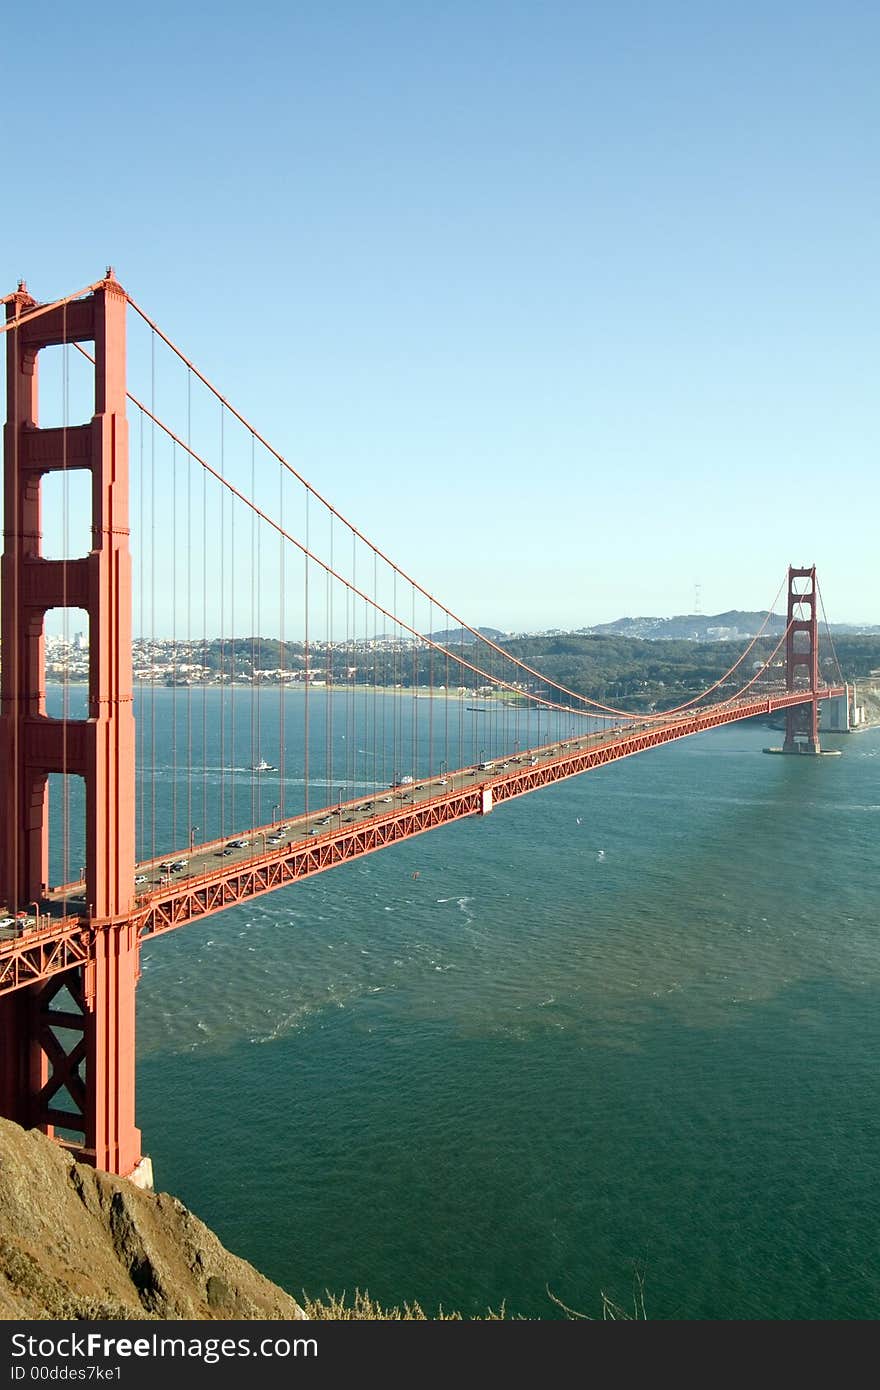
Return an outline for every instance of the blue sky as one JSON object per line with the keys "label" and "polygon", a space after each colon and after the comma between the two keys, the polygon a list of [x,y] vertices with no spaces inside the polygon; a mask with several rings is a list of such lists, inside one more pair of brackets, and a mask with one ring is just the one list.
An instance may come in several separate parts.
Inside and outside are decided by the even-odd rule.
{"label": "blue sky", "polygon": [[22,275],[40,300],[86,285],[113,262],[124,285],[268,438],[368,536],[469,621],[513,630],[580,625],[625,615],[691,612],[699,583],[703,612],[767,606],[788,563],[817,564],[831,619],[880,622],[878,405],[878,82],[880,11],[874,3],[560,3],[387,3],[313,3],[145,7],[36,5],[4,21],[8,61],[1,99],[8,166],[1,245],[5,292]]}

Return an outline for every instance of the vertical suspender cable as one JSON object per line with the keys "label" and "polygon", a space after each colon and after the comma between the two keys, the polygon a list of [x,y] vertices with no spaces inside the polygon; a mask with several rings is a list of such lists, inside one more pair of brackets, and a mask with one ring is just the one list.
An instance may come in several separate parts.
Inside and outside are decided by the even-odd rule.
{"label": "vertical suspender cable", "polygon": [[392,697],[392,758],[391,779],[392,785],[396,785],[399,778],[399,704],[398,692],[400,628],[397,624],[398,607],[397,600],[397,569],[393,571],[393,596],[392,611],[395,616],[395,626],[392,656],[392,678],[393,682]]}
{"label": "vertical suspender cable", "polygon": [[178,668],[177,633],[177,468],[176,443],[172,442],[171,469],[171,490],[172,494],[171,521],[172,552],[171,561],[172,600],[171,609],[172,669],[172,708],[171,721],[172,743],[172,843],[173,847],[178,847],[178,759],[177,736],[177,690]]}
{"label": "vertical suspender cable", "polygon": [[69,516],[69,481],[67,449],[69,418],[69,367],[67,343],[67,305],[62,310],[63,337],[62,406],[63,429],[62,434],[62,485],[63,493],[62,508],[63,518],[62,557],[63,633],[65,650],[62,707],[62,773],[63,836],[62,841],[63,871],[62,882],[71,882],[70,861],[70,782],[68,764],[68,722],[70,717],[69,692],[69,666],[70,656],[68,592],[68,558],[70,545]]}
{"label": "vertical suspender cable", "polygon": [[[518,754],[520,751],[520,716],[522,701],[518,693],[514,697],[514,749]],[[516,670],[514,667],[514,674],[517,675]]]}
{"label": "vertical suspender cable", "polygon": [[[237,682],[235,642],[236,634],[236,559],[235,530],[237,507],[237,499],[233,493],[230,497],[229,516],[230,591],[229,610],[229,670],[230,674],[229,751],[230,820],[233,831],[237,831],[236,796],[237,785],[236,762],[236,686]],[[221,472],[225,474],[225,409],[221,414]]]}
{"label": "vertical suspender cable", "polygon": [[306,490],[305,499],[305,526],[304,583],[304,763],[304,810],[307,815],[310,809],[310,783],[309,779],[310,757],[310,740],[309,717],[311,677],[310,666],[309,627],[309,607],[310,603],[309,584],[310,546],[309,523],[309,494]]}
{"label": "vertical suspender cable", "polygon": [[[331,577],[328,572],[327,583],[327,688],[325,734],[326,740],[325,759],[328,794],[328,804],[331,804],[333,795],[333,746],[332,742],[333,728],[333,629],[332,625],[333,611],[333,589]],[[329,550],[331,571],[334,567],[334,513],[330,511],[330,537]]]}
{"label": "vertical suspender cable", "polygon": [[838,683],[845,684],[841,667],[839,662],[825,608],[818,580],[816,578],[816,587],[826,633],[837,673]]}
{"label": "vertical suspender cable", "polygon": [[[279,534],[279,565],[280,601],[278,622],[279,630],[279,660],[280,674],[278,696],[279,746],[279,778],[278,811],[279,819],[283,823],[286,812],[286,750],[285,723],[287,703],[286,696],[286,623],[285,582],[285,550],[283,536]],[[284,525],[284,469],[279,465],[279,524],[283,533]]]}
{"label": "vertical suspender cable", "polygon": [[[346,676],[346,778],[349,785],[349,795],[353,795],[354,789],[351,785],[357,775],[357,741],[355,729],[355,708],[354,704],[355,682],[351,669],[356,666],[356,646],[355,635],[356,615],[354,591],[346,589],[346,645],[348,653]],[[356,539],[352,531],[352,585],[356,585]]]}
{"label": "vertical suspender cable", "polygon": [[412,654],[412,686],[411,715],[412,724],[411,735],[410,775],[414,778],[419,777],[419,706],[418,702],[419,684],[419,644],[416,635],[417,628],[416,615],[416,591],[415,586],[411,585],[412,596],[411,617],[412,640],[411,644]]}
{"label": "vertical suspender cable", "polygon": [[[256,604],[258,651],[262,652],[263,644],[262,593],[263,586],[262,577],[262,552],[261,548],[262,526],[258,518],[256,534]],[[261,681],[258,681],[256,687],[256,717],[258,761],[262,761],[262,728]],[[262,774],[253,774],[256,778],[257,802],[257,823],[262,823],[265,818],[265,809],[262,803]],[[264,661],[261,656],[260,661],[261,667]]]}
{"label": "vertical suspender cable", "polygon": [[350,795],[351,767],[350,732],[350,690],[349,671],[351,663],[351,632],[350,591],[348,585],[344,583],[343,587],[345,634],[343,641],[342,694],[343,703],[342,707],[343,727],[342,740],[345,746],[342,751],[344,755],[341,776],[344,780],[348,795]]}
{"label": "vertical suspender cable", "polygon": [[[227,671],[225,641],[225,505],[226,489],[220,486],[220,543],[219,550],[220,572],[220,610],[219,614],[220,686],[219,692],[220,704],[220,831],[221,837],[226,838],[226,759],[225,714],[226,701],[225,688]],[[220,428],[222,437],[223,406],[221,402],[220,411]],[[222,445],[221,447],[220,473],[223,477]]]}
{"label": "vertical suspender cable", "polygon": [[[193,765],[192,694],[192,668],[193,646],[192,613],[192,462],[188,456],[186,474],[186,506],[187,522],[186,573],[186,626],[188,674],[186,685],[187,777],[187,829],[192,843],[195,831],[193,824],[193,789],[192,785]],[[187,368],[187,444],[191,447],[191,373]]]}
{"label": "vertical suspender cable", "polygon": [[361,662],[359,667],[363,698],[361,704],[363,728],[363,773],[362,780],[369,799],[373,786],[372,762],[370,743],[371,714],[370,691],[371,674],[369,667],[372,657],[370,635],[370,604],[365,594],[363,609],[363,618],[364,624]]}
{"label": "vertical suspender cable", "polygon": [[[156,854],[157,833],[156,820],[156,698],[155,676],[156,656],[156,548],[156,529],[155,446],[155,423],[150,422],[150,468],[151,472],[150,495],[150,521],[151,555],[150,575],[151,587],[150,619],[151,637],[150,676],[151,738],[150,776],[151,782],[151,830],[152,856]],[[151,332],[151,412],[155,418],[156,412],[155,334]]]}
{"label": "vertical suspender cable", "polygon": [[[436,766],[434,754],[434,648],[432,645],[429,649],[428,691],[428,756],[427,775],[433,778]],[[433,601],[429,599],[428,622],[428,632],[432,634],[434,629],[433,608]]]}
{"label": "vertical suspender cable", "polygon": [[[256,615],[256,558],[255,529],[257,522],[256,511],[251,508],[250,523],[250,546],[251,550],[250,565],[251,611],[251,691],[250,714],[250,760],[252,769],[258,759],[258,742],[256,738],[256,706],[258,625]],[[251,778],[251,812],[250,823],[252,828],[257,824],[256,790],[253,772]],[[251,439],[251,498],[255,499],[255,452],[253,433]]]}
{"label": "vertical suspender cable", "polygon": [[469,752],[466,760],[464,742],[464,715],[466,695],[466,688],[465,683],[470,677],[464,665],[464,629],[460,627],[459,632],[459,647],[460,651],[459,674],[459,702],[458,706],[459,718],[459,749],[458,760],[461,766],[466,761],[473,761],[473,755]]}
{"label": "vertical suspender cable", "polygon": [[208,606],[207,565],[208,543],[208,513],[207,472],[202,470],[202,604],[203,628],[202,651],[202,826],[206,840],[212,838],[217,832],[216,823],[213,819],[209,821],[207,787],[208,783],[207,698],[208,669]]}
{"label": "vertical suspender cable", "polygon": [[441,772],[452,772],[453,768],[449,760],[450,756],[449,747],[449,715],[451,694],[450,689],[450,675],[449,630],[450,617],[447,610],[444,614],[446,634],[444,638],[445,658],[444,683],[445,687],[444,710],[444,754]]}
{"label": "vertical suspender cable", "polygon": [[[235,660],[236,604],[235,563],[236,556],[235,543],[235,523],[237,500],[233,494],[230,498],[230,647],[229,653],[230,685],[230,817],[232,829],[237,828],[236,805],[235,712],[236,672]],[[221,473],[225,473],[225,410],[221,409]]]}
{"label": "vertical suspender cable", "polygon": [[371,655],[372,681],[372,781],[375,787],[381,783],[378,775],[377,722],[377,693],[378,671],[378,610],[376,606],[377,592],[377,571],[378,557],[374,550],[373,555],[373,637]]}
{"label": "vertical suspender cable", "polygon": [[383,788],[390,784],[393,769],[389,768],[388,757],[389,746],[388,737],[388,721],[390,712],[393,728],[393,698],[394,692],[389,685],[389,656],[393,659],[394,625],[390,631],[383,631],[382,658],[382,697],[380,702],[381,718],[381,729],[380,744],[382,759],[382,772],[381,781]]}

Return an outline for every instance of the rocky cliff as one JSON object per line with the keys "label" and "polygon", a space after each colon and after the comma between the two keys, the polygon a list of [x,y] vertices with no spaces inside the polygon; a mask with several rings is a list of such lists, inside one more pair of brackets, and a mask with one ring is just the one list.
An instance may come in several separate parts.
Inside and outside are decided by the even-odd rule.
{"label": "rocky cliff", "polygon": [[305,1316],[295,1300],[221,1245],[217,1237],[178,1200],[164,1193],[152,1194],[79,1163],[47,1137],[0,1118],[0,1319],[291,1319]]}

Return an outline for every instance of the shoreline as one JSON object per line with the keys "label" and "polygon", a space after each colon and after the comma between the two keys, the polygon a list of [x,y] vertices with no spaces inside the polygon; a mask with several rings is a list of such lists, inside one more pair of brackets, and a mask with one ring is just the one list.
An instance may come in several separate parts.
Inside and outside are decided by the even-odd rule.
{"label": "shoreline", "polygon": [[[415,699],[456,699],[486,702],[504,708],[528,710],[530,697],[523,697],[519,702],[506,693],[503,699],[512,701],[509,705],[503,704],[498,696],[477,694],[474,690],[436,688],[432,690],[420,687],[326,684],[312,684],[308,686],[302,683],[280,685],[245,682],[196,682],[186,685],[167,685],[163,682],[144,681],[134,684],[135,693],[144,688],[173,691],[220,691],[241,690],[302,695],[320,693],[349,693],[395,695],[411,695]],[[74,688],[88,689],[88,681],[80,679],[46,681],[46,687],[55,689]],[[550,710],[549,712],[566,713],[579,711]]]}
{"label": "shoreline", "polygon": [[[306,685],[302,683],[278,685],[266,685],[247,682],[203,682],[184,685],[167,685],[163,682],[143,681],[134,685],[135,693],[140,693],[145,688],[178,692],[247,691],[271,694],[290,693],[302,698],[309,694],[354,694],[410,697],[414,700],[437,700],[478,701],[489,706],[483,710],[474,709],[466,712],[489,714],[497,709],[506,709],[516,713],[576,716],[610,720],[614,717],[588,708],[581,710],[529,703],[537,698],[524,696],[519,700],[508,692],[501,696],[489,694],[481,695],[472,690],[425,689],[418,687],[355,685]],[[880,717],[845,729],[823,731],[827,734],[851,735],[880,728]],[[68,680],[47,680],[46,688],[60,689],[71,688],[88,690],[88,681],[84,679]]]}

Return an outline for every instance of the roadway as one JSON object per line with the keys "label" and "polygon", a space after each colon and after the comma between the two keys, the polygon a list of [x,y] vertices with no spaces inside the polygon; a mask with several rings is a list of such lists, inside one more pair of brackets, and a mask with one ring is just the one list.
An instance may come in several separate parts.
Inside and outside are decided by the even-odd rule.
{"label": "roadway", "polygon": [[[130,920],[143,937],[165,932],[468,815],[484,814],[502,802],[616,760],[724,724],[804,703],[808,693],[780,691],[601,730],[407,785],[400,784],[369,795],[236,834],[138,865]],[[89,936],[104,924],[90,921],[81,883],[55,890],[18,921],[0,929],[0,995],[87,960]],[[844,687],[827,687],[818,694],[821,699],[841,694]]]}
{"label": "roadway", "polygon": [[[620,737],[620,726],[572,738],[487,763],[473,765],[450,774],[410,783],[399,783],[365,796],[254,828],[235,829],[221,839],[146,861],[137,866],[134,889],[139,900],[178,884],[251,862],[255,856],[284,853],[290,846],[324,836],[337,834],[344,828],[363,824],[441,797],[450,797],[468,788],[491,782],[511,769],[547,765],[561,757]],[[82,882],[51,893],[46,901],[75,912],[86,906]],[[649,727],[649,723],[626,724],[626,734]]]}

